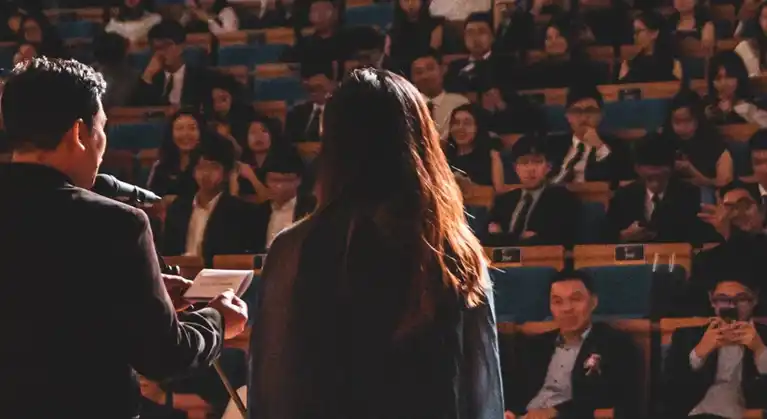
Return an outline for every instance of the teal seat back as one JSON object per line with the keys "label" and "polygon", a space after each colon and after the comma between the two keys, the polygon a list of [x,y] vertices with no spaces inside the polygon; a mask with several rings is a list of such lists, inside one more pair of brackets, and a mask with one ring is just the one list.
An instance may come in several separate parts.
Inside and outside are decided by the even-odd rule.
{"label": "teal seat back", "polygon": [[550,315],[549,304],[549,292],[551,280],[557,272],[553,267],[513,267],[490,270],[494,285],[496,311],[499,322],[508,322],[521,323],[529,321],[542,321]]}
{"label": "teal seat back", "polygon": [[375,26],[381,29],[385,29],[391,24],[393,15],[393,8],[391,2],[375,3],[370,5],[346,8],[345,17],[347,25],[370,26]]}
{"label": "teal seat back", "polygon": [[263,101],[267,101],[282,100],[289,104],[293,104],[306,98],[306,93],[299,79],[294,77],[280,77],[278,78],[259,80],[255,80],[254,85],[254,94],[257,99]]}
{"label": "teal seat back", "polygon": [[581,204],[580,219],[577,228],[577,235],[578,243],[583,244],[591,244],[600,242],[602,238],[603,225],[606,214],[605,206],[599,202],[584,202]]}
{"label": "teal seat back", "polygon": [[121,124],[112,125],[108,126],[107,133],[109,141],[109,148],[117,150],[139,150],[149,148],[158,148],[161,142],[166,123],[162,120],[158,121],[149,121],[137,123]]}

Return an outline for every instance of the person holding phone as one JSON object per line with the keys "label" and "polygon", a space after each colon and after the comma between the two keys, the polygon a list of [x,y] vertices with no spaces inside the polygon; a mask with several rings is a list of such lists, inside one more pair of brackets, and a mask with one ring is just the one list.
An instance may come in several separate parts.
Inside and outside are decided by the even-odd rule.
{"label": "person holding phone", "polygon": [[729,418],[741,418],[745,409],[767,409],[767,349],[764,342],[767,337],[767,325],[756,323],[753,318],[754,309],[758,303],[759,292],[748,274],[730,273],[722,275],[709,294],[710,303],[715,315],[706,326],[680,328],[674,333],[666,364],[666,417]]}

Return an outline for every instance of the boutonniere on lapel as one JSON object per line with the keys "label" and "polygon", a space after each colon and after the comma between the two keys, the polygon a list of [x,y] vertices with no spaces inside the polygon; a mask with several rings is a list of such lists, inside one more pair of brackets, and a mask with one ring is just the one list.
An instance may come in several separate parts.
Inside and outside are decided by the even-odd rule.
{"label": "boutonniere on lapel", "polygon": [[586,371],[586,376],[597,375],[601,374],[600,364],[601,360],[601,356],[593,352],[587,359],[584,363],[584,368]]}

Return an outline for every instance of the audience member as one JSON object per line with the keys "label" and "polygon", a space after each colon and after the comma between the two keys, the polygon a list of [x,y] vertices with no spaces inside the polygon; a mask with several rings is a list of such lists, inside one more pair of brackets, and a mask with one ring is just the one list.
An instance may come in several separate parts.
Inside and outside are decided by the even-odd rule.
{"label": "audience member", "polygon": [[665,364],[666,382],[665,399],[668,418],[741,418],[745,409],[767,409],[767,352],[762,336],[767,337],[767,326],[754,322],[753,317],[754,308],[758,303],[758,289],[753,286],[747,276],[741,276],[733,269],[726,273],[722,272],[709,295],[710,304],[715,314],[707,326],[680,328],[674,334]]}
{"label": "audience member", "polygon": [[759,193],[760,197],[759,202],[762,206],[762,212],[767,208],[767,130],[759,130],[753,135],[749,141],[749,145],[751,165],[753,173],[753,177],[758,186]]}
{"label": "audience member", "polygon": [[444,140],[448,137],[450,129],[450,118],[454,109],[462,105],[468,104],[469,100],[464,96],[459,94],[446,92],[444,88],[444,70],[440,63],[440,57],[433,51],[420,55],[413,60],[410,70],[411,78],[412,82],[426,98],[434,121],[442,139]]}
{"label": "audience member", "polygon": [[493,3],[489,0],[468,0],[464,1],[444,0],[432,0],[429,9],[432,15],[450,21],[463,21],[475,13],[490,11]]}
{"label": "audience member", "polygon": [[30,60],[38,56],[37,48],[33,43],[23,42],[19,43],[16,51],[13,57],[13,65],[15,66],[24,61]]}
{"label": "audience member", "polygon": [[231,196],[226,192],[229,173],[234,169],[235,163],[234,149],[228,140],[215,136],[203,142],[200,148],[200,156],[194,167],[194,178],[198,188],[197,193],[181,195],[172,202],[167,211],[162,249],[164,255],[178,255],[201,256],[209,266],[215,254],[240,254],[254,251],[252,232],[256,230],[252,222],[255,212],[251,205]]}
{"label": "audience member", "polygon": [[17,34],[19,42],[24,42],[34,45],[39,55],[56,58],[68,58],[61,38],[56,29],[44,14],[37,14],[35,15],[23,15],[21,20],[19,29]]}
{"label": "audience member", "polygon": [[708,72],[708,95],[707,99],[710,104],[706,108],[706,116],[716,124],[751,123],[767,128],[767,111],[761,109],[754,104],[753,95],[747,71],[741,58],[735,53],[731,51],[724,51],[710,58]]}
{"label": "audience member", "polygon": [[674,0],[673,5],[675,12],[668,18],[668,23],[676,39],[681,41],[687,38],[699,39],[705,48],[713,49],[716,39],[714,25],[706,8],[700,4],[698,0]]}
{"label": "audience member", "polygon": [[111,18],[105,27],[105,31],[109,33],[115,33],[127,39],[132,42],[136,42],[145,38],[153,27],[161,22],[162,18],[159,14],[153,12],[152,0],[122,0],[119,6],[117,16]]}
{"label": "audience member", "polygon": [[230,0],[216,0],[206,5],[199,0],[193,0],[186,3],[190,6],[182,17],[181,22],[186,27],[189,32],[209,32],[216,36],[237,31],[239,28],[239,20],[236,12],[230,4]]}
{"label": "audience member", "polygon": [[127,59],[128,41],[120,35],[113,33],[102,33],[94,40],[94,56],[96,60],[96,69],[101,72],[107,83],[107,92],[102,100],[104,108],[108,109],[115,106],[129,106],[133,104],[135,93],[140,75],[138,71],[131,66]]}
{"label": "audience member", "polygon": [[205,126],[201,117],[196,113],[186,110],[173,115],[168,121],[164,137],[159,149],[159,158],[151,168],[146,186],[160,196],[169,195],[193,195],[197,188],[193,178],[193,171],[197,162],[199,147]]}
{"label": "audience member", "polygon": [[285,144],[278,125],[269,118],[258,117],[251,120],[246,135],[238,138],[243,151],[240,157],[237,171],[238,175],[237,190],[232,194],[241,196],[254,194],[260,198],[266,198],[270,195],[266,185],[266,169],[272,161],[282,159],[285,154],[295,153],[291,145]]}
{"label": "audience member", "polygon": [[299,187],[301,183],[304,170],[303,164],[299,156],[295,154],[284,154],[278,159],[272,159],[264,169],[270,199],[258,206],[255,217],[255,221],[258,228],[255,237],[257,251],[265,251],[270,248],[275,237],[283,230],[312,212],[316,205],[316,199],[311,195],[299,194]]}
{"label": "audience member", "polygon": [[464,43],[470,57],[453,60],[448,66],[445,85],[447,90],[452,92],[461,93],[476,91],[479,85],[500,85],[501,81],[507,79],[503,75],[508,75],[511,63],[508,58],[492,54],[492,48],[494,40],[492,19],[489,13],[473,13],[466,20],[464,26]]}
{"label": "audience member", "polygon": [[575,241],[575,235],[579,218],[580,204],[576,196],[564,187],[548,185],[547,175],[552,168],[546,158],[543,141],[535,136],[523,136],[513,145],[512,154],[515,159],[515,169],[522,187],[497,196],[490,212],[487,245],[497,246],[528,245],[572,245]]}
{"label": "audience member", "polygon": [[525,10],[523,2],[516,0],[499,0],[494,3],[500,16],[499,22],[496,22],[495,39],[493,50],[498,54],[508,54],[515,55],[520,62],[524,62],[528,50],[533,47],[533,40],[535,32],[534,19],[532,15]]}
{"label": "audience member", "polygon": [[630,60],[623,61],[619,73],[619,81],[626,83],[642,83],[677,80],[682,79],[682,65],[674,56],[672,41],[669,33],[665,25],[664,19],[657,11],[644,12],[635,18],[633,22],[634,34],[634,44],[640,48],[638,55]]}
{"label": "audience member", "polygon": [[701,242],[705,226],[697,217],[700,209],[701,193],[699,188],[673,175],[675,154],[673,144],[656,134],[650,134],[640,142],[635,149],[635,170],[639,179],[619,188],[610,201],[607,214],[608,234],[609,242]]}
{"label": "audience member", "polygon": [[602,117],[603,96],[593,85],[576,85],[568,90],[566,102],[566,117],[571,129],[570,133],[550,136],[547,148],[548,160],[553,164],[552,179],[553,184],[574,182],[605,181],[616,184],[621,180],[626,180],[634,178],[629,152],[620,141],[598,132]]}
{"label": "audience member", "polygon": [[514,358],[511,362],[511,367],[503,367],[506,407],[512,413],[511,417],[538,418],[592,418],[596,409],[614,409],[616,417],[633,418],[640,416],[641,385],[643,362],[638,349],[630,337],[606,324],[593,322],[592,316],[599,299],[589,276],[581,271],[563,271],[551,282],[549,303],[556,329],[536,336],[522,336],[515,343]]}
{"label": "audience member", "polygon": [[301,66],[301,75],[304,87],[308,94],[308,101],[293,107],[287,114],[285,125],[286,138],[293,143],[297,142],[320,141],[320,122],[326,101],[334,88],[333,74],[331,66],[327,65],[317,66]]}
{"label": "audience member", "polygon": [[217,74],[211,77],[209,97],[204,100],[205,116],[208,121],[216,126],[226,126],[228,133],[239,141],[245,137],[249,128],[249,122],[254,118],[256,113],[248,99],[244,86],[231,75]]}
{"label": "audience member", "polygon": [[742,59],[750,77],[757,77],[762,75],[763,69],[767,69],[767,63],[764,62],[767,57],[767,12],[764,10],[767,9],[767,3],[760,3],[756,11],[756,20],[757,25],[752,37],[740,41],[734,50]]}
{"label": "audience member", "polygon": [[389,61],[389,68],[396,72],[407,73],[414,61],[433,51],[438,51],[442,48],[444,27],[443,22],[439,19],[432,17],[429,11],[430,0],[395,0],[392,27],[387,36],[384,51]]}
{"label": "audience member", "polygon": [[336,71],[339,67],[339,62],[343,61],[344,44],[342,34],[339,30],[339,12],[333,0],[312,0],[309,12],[309,18],[311,25],[314,30],[312,34],[298,39],[294,47],[283,57],[283,61],[299,63],[303,66],[318,66],[323,67],[327,64],[331,64]]}
{"label": "audience member", "polygon": [[205,96],[209,89],[209,76],[205,70],[187,64],[183,55],[186,38],[185,29],[177,22],[169,20],[164,20],[149,30],[148,37],[152,52],[151,58],[140,79],[136,94],[136,103],[141,106],[188,106],[198,112]]}
{"label": "audience member", "polygon": [[546,117],[540,108],[532,105],[526,97],[513,90],[502,91],[497,86],[480,86],[478,93],[478,101],[489,116],[489,130],[498,134],[505,134],[512,133],[546,135]]}
{"label": "audience member", "polygon": [[732,157],[716,128],[707,120],[701,99],[696,93],[685,89],[676,94],[669,105],[668,116],[662,130],[665,140],[675,145],[676,149],[675,173],[698,187],[718,188],[724,186],[733,180],[734,173]]}

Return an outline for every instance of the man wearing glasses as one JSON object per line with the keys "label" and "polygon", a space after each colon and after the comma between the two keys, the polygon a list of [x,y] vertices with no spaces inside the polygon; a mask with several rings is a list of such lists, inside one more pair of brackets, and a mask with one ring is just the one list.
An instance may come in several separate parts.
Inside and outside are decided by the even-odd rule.
{"label": "man wearing glasses", "polygon": [[666,363],[667,389],[666,396],[667,418],[693,417],[698,418],[742,418],[744,409],[762,409],[767,407],[767,354],[763,337],[767,337],[767,326],[754,322],[752,317],[758,302],[758,290],[750,279],[750,275],[727,274],[721,276],[708,296],[715,315],[706,326],[681,328],[674,333]]}

